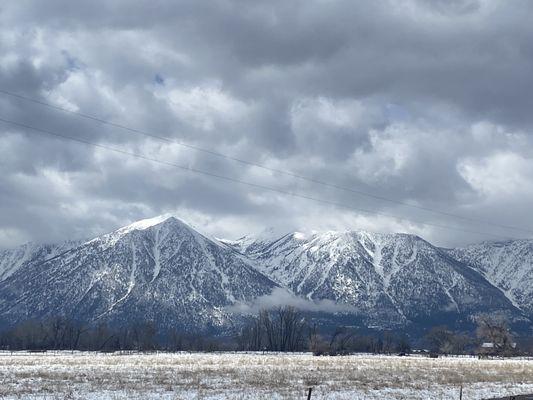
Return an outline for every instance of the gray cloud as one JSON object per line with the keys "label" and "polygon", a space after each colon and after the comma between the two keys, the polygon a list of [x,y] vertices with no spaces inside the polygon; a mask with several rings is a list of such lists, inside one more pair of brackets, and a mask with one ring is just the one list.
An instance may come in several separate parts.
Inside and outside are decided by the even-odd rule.
{"label": "gray cloud", "polygon": [[[529,218],[533,184],[532,160],[533,154],[533,99],[528,88],[533,87],[533,29],[528,19],[533,5],[525,0],[508,3],[489,0],[423,1],[415,0],[362,2],[340,1],[253,2],[209,1],[114,2],[98,1],[80,4],[60,0],[45,2],[20,1],[0,6],[0,88],[247,160],[385,197],[481,220],[533,229],[533,221]],[[26,240],[47,241],[98,234],[130,221],[171,211],[215,234],[235,236],[269,225],[316,228],[365,229],[414,232],[445,246],[488,238],[482,235],[462,233],[336,208],[199,175],[46,136],[0,123],[0,247],[12,246]],[[525,233],[451,218],[318,185],[233,162],[0,95],[0,117],[175,163],[283,190],[420,221],[507,236],[529,236]]]}

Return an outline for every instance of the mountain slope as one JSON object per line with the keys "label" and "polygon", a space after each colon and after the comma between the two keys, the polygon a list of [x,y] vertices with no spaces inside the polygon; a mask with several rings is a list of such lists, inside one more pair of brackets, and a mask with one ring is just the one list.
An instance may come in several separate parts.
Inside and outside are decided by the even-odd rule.
{"label": "mountain slope", "polygon": [[533,240],[513,240],[502,242],[485,242],[461,248],[446,250],[455,258],[467,264],[487,278],[492,284],[502,290],[513,303],[529,315],[533,317]]}
{"label": "mountain slope", "polygon": [[183,329],[188,331],[216,329],[230,322],[232,316],[225,311],[225,307],[239,301],[249,301],[258,296],[267,294],[277,285],[249,265],[235,252],[201,235],[182,222],[174,218],[157,218],[136,223],[85,243],[51,259],[24,264],[0,284],[0,317],[9,324],[30,318],[44,318],[48,316],[63,315],[89,322],[108,321],[115,324],[130,323],[143,320],[153,320],[161,327]]}
{"label": "mountain slope", "polygon": [[465,320],[479,312],[490,311],[500,311],[515,317],[520,313],[501,292],[490,284],[483,276],[417,236],[402,234],[377,234],[364,232],[348,231],[305,234],[293,233],[276,238],[262,237],[258,240],[246,238],[228,244],[254,261],[257,268],[279,284],[288,287],[295,293],[313,300],[328,299],[353,305],[366,319],[369,324],[387,326],[416,322],[426,323],[446,319]]}
{"label": "mountain slope", "polygon": [[44,244],[40,245],[33,243],[28,243],[13,249],[0,251],[0,282],[8,278],[19,269],[28,264],[37,264],[53,258],[83,243],[79,241],[68,241],[60,244]]}

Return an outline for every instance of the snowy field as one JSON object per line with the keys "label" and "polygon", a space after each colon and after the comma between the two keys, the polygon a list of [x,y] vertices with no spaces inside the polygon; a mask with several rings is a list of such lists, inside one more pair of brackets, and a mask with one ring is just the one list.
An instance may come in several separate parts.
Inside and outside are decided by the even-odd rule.
{"label": "snowy field", "polygon": [[129,355],[61,352],[49,353],[0,353],[0,399],[305,399],[307,388],[313,386],[312,399],[459,399],[459,386],[464,385],[463,400],[478,399],[510,394],[533,393],[533,360],[478,360],[474,358],[448,358],[432,359],[417,357],[406,357],[362,355],[341,357],[317,357],[307,354],[200,354],[194,353]]}

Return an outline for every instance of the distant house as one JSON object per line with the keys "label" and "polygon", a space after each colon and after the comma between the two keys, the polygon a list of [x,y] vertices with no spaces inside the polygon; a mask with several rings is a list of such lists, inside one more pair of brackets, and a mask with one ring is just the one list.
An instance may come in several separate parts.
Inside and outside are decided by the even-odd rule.
{"label": "distant house", "polygon": [[[496,344],[492,342],[485,342],[481,344],[481,348],[493,349],[494,348],[501,348],[504,346]],[[511,344],[510,342],[510,347],[514,349],[515,347],[516,349],[517,344],[516,342],[512,342]]]}
{"label": "distant house", "polygon": [[478,354],[484,356],[500,355],[506,352],[511,350],[515,350],[517,346],[517,342],[505,343],[483,342],[480,346],[478,350]]}

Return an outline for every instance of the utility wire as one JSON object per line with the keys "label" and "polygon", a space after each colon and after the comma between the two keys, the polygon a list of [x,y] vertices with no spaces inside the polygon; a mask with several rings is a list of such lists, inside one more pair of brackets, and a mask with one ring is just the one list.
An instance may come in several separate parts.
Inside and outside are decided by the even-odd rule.
{"label": "utility wire", "polygon": [[101,118],[75,111],[43,101],[25,96],[2,89],[0,89],[0,93],[16,98],[20,100],[27,101],[59,111],[67,113],[127,131],[149,137],[169,143],[173,143],[193,150],[246,165],[263,169],[275,173],[281,174],[327,187],[351,193],[370,198],[441,215],[475,223],[488,225],[510,230],[520,231],[526,233],[533,234],[533,230],[481,220],[427,207],[397,200],[348,187],[343,186],[284,170],[274,168],[261,164],[234,157],[208,149],[180,141],[176,139],[166,137],[138,129],[115,123]]}
{"label": "utility wire", "polygon": [[498,235],[487,232],[482,232],[444,225],[426,222],[391,214],[361,208],[341,203],[309,196],[299,193],[279,189],[264,185],[246,181],[206,171],[183,165],[173,163],[118,148],[97,143],[48,130],[39,128],[0,117],[1,122],[22,128],[52,136],[58,138],[83,144],[111,151],[125,155],[172,167],[198,174],[252,187],[307,200],[351,210],[362,212],[367,214],[383,216],[427,226],[443,229],[459,231],[485,236],[489,236],[499,238],[508,238],[501,235]]}

